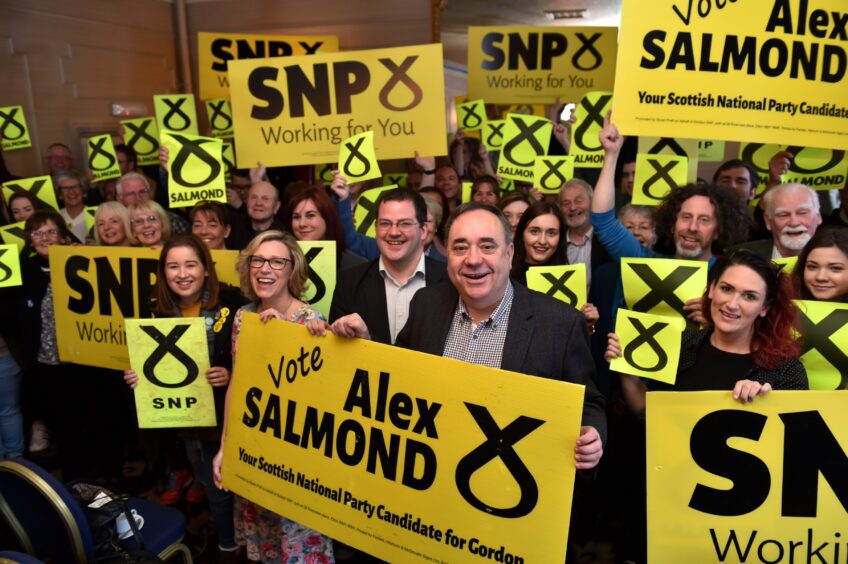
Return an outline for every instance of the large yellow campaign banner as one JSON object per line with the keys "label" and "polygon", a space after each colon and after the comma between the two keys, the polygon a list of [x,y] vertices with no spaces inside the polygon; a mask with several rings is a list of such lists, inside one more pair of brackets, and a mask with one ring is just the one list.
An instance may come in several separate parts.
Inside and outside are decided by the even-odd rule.
{"label": "large yellow campaign banner", "polygon": [[845,532],[848,528],[848,427],[844,391],[823,392],[797,391],[772,392],[746,406],[732,399],[729,391],[717,392],[650,392],[647,397],[647,431],[648,561],[653,564],[678,563],[758,562],[835,563],[845,561]]}
{"label": "large yellow campaign banner", "polygon": [[329,35],[313,36],[269,35],[198,32],[197,46],[198,50],[198,75],[201,99],[229,98],[229,82],[227,74],[228,61],[236,59],[259,59],[263,58],[307,55],[322,52],[334,52],[339,50],[338,37]]}
{"label": "large yellow campaign banner", "polygon": [[575,102],[588,92],[594,90],[612,90],[615,76],[617,29],[613,27],[551,27],[513,26],[509,27],[469,27],[468,32],[468,95],[470,99],[483,98],[488,103],[554,103],[558,98]]}
{"label": "large yellow campaign banner", "polygon": [[304,326],[273,320],[263,325],[254,313],[244,316],[231,388],[223,467],[224,486],[269,509],[390,562],[481,562],[481,558],[501,562],[561,563],[564,559],[574,475],[574,444],[579,432],[584,388],[572,384],[522,375],[356,339],[310,337]]}
{"label": "large yellow campaign banner", "polygon": [[[59,354],[61,361],[120,370],[130,368],[124,322],[126,318],[150,318],[150,303],[156,284],[156,272],[159,250],[144,248],[88,246],[52,246],[49,253]],[[236,251],[211,251],[220,282],[238,287],[238,276],[235,271]]]}
{"label": "large yellow campaign banner", "polygon": [[804,146],[848,149],[848,89],[845,85],[848,68],[848,51],[846,47],[846,8],[843,0],[763,0],[758,2],[685,0],[624,0],[615,89],[615,120],[623,134],[688,138],[696,130],[699,138],[770,143],[792,142]]}
{"label": "large yellow campaign banner", "polygon": [[265,59],[234,60],[229,62],[230,97],[237,143],[237,161],[243,166],[251,166],[258,161],[268,166],[319,164],[336,161],[341,141],[369,130],[373,131],[377,156],[381,159],[414,157],[415,152],[425,155],[446,155],[446,123],[437,117],[445,115],[444,87],[441,44],[375,50],[317,54],[308,56]]}

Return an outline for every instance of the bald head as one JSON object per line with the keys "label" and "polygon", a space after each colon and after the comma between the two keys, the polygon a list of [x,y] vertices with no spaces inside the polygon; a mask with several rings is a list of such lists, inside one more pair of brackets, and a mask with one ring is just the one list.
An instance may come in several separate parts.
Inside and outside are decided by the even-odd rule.
{"label": "bald head", "polygon": [[271,224],[274,216],[280,208],[279,194],[276,188],[270,183],[263,180],[252,185],[248,192],[247,211],[253,222],[255,227],[260,228],[265,228]]}

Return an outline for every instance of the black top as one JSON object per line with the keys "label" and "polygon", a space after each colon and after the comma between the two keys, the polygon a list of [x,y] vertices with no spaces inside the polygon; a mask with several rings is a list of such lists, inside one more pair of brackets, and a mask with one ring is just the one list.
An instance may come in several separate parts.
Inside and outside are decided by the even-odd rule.
{"label": "black top", "polygon": [[676,385],[672,386],[655,381],[645,382],[651,390],[678,391],[732,390],[737,381],[745,379],[753,380],[763,384],[768,383],[776,390],[807,390],[809,386],[805,369],[798,358],[786,358],[779,367],[771,369],[756,365],[751,355],[740,355],[717,350],[710,342],[711,330],[685,330],[682,336],[680,360]]}
{"label": "black top", "polygon": [[677,391],[732,390],[737,381],[746,379],[755,366],[751,353],[741,354],[726,352],[718,349],[711,343],[709,339],[705,339],[697,352],[695,363],[688,368],[678,372],[676,384],[672,388]]}

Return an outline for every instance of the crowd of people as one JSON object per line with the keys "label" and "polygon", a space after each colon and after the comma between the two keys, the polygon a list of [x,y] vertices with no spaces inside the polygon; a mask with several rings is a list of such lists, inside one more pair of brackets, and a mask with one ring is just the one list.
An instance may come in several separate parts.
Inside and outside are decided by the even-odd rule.
{"label": "crowd of people", "polygon": [[[328,562],[347,559],[355,550],[220,487],[228,396],[244,312],[306,325],[312,333],[366,339],[511,371],[585,385],[582,428],[573,453],[579,472],[572,516],[570,552],[588,540],[610,540],[619,560],[645,560],[644,419],[646,394],[653,390],[729,390],[738,401],[750,402],[774,389],[806,389],[809,385],[792,327],[797,327],[796,299],[846,303],[848,294],[848,184],[840,193],[843,205],[825,218],[820,210],[820,194],[806,186],[779,182],[794,156],[783,152],[772,157],[764,195],[756,195],[757,171],[748,163],[733,159],[720,166],[712,182],[701,181],[676,188],[655,208],[631,204],[636,154],[607,115],[600,137],[605,159],[599,172],[580,168],[552,197],[521,183],[505,193],[495,172],[497,157],[469,133],[456,135],[446,159],[419,156],[407,162],[408,186],[385,191],[378,198],[374,238],[357,231],[353,212],[358,196],[379,182],[351,184],[336,170],[328,186],[311,178],[311,168],[233,170],[226,203],[204,201],[189,209],[164,209],[168,191],[167,151],[162,149],[160,167],[139,168],[132,148],[116,145],[122,177],[94,185],[74,169],[71,149],[59,142],[48,147],[45,172],[52,175],[61,209],[55,211],[30,193],[15,193],[0,209],[3,223],[24,222],[25,244],[20,255],[23,284],[0,293],[5,312],[0,346],[0,459],[57,451],[63,479],[119,479],[128,453],[139,447],[150,471],[163,479],[162,503],[208,500],[222,559],[238,558],[243,545],[247,560],[267,562]],[[138,433],[131,393],[138,375],[66,363],[59,359],[48,254],[54,244],[159,248],[157,278],[150,309],[155,317],[205,317],[210,360],[206,378],[215,391],[218,427]],[[710,278],[702,296],[685,302],[686,325],[676,382],[671,386],[609,371],[609,361],[622,353],[614,328],[617,310],[624,305],[619,259],[628,257],[676,258],[708,262]],[[336,242],[337,278],[328,320],[303,300],[309,269],[298,241],[323,241]],[[580,310],[525,287],[530,266],[585,264],[588,301]],[[218,249],[238,250],[239,289],[220,283],[209,252]],[[96,205],[92,230],[86,229],[85,206]],[[797,256],[790,273],[772,261]],[[470,202],[462,202],[461,182],[472,182]],[[2,165],[3,182],[16,178]]]}

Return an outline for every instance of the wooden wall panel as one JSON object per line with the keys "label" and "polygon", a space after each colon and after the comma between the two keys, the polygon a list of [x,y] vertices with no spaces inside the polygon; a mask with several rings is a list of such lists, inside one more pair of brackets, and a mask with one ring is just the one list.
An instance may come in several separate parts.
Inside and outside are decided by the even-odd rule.
{"label": "wooden wall panel", "polygon": [[4,153],[8,167],[15,174],[26,176],[41,174],[47,145],[54,142],[63,142],[71,146],[78,169],[84,166],[82,137],[97,131],[118,133],[118,118],[111,117],[111,103],[142,102],[152,111],[151,95],[176,90],[174,25],[171,5],[160,0],[115,0],[107,2],[95,0],[11,0],[0,3],[0,76],[4,76],[4,85],[0,92],[0,106],[23,104],[33,140],[33,147]]}
{"label": "wooden wall panel", "polygon": [[[111,103],[132,102],[145,104],[152,115],[151,95],[178,90],[175,16],[173,2],[159,0],[0,0],[0,74],[4,81],[0,94],[0,106],[23,104],[34,144],[33,148],[11,151],[4,155],[11,172],[24,176],[41,174],[47,145],[61,141],[72,147],[78,169],[84,167],[84,137],[99,131],[118,132],[118,118],[111,116]],[[202,31],[296,34],[333,34],[339,36],[341,49],[350,50],[428,43],[432,41],[433,0],[376,0],[365,2],[326,0],[307,2],[291,0],[223,0],[188,2],[187,14],[192,71],[196,85],[196,33]],[[199,115],[205,113],[199,103]]]}

